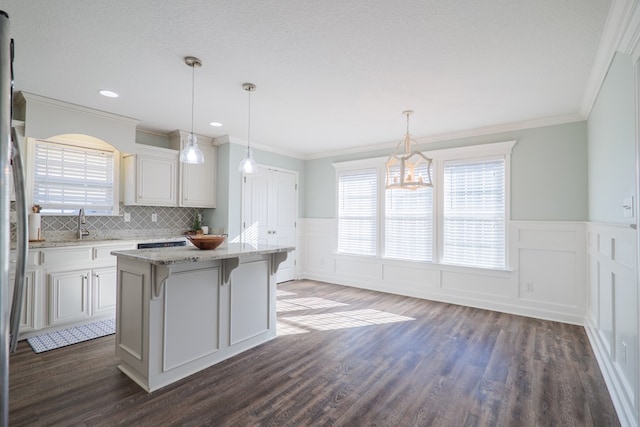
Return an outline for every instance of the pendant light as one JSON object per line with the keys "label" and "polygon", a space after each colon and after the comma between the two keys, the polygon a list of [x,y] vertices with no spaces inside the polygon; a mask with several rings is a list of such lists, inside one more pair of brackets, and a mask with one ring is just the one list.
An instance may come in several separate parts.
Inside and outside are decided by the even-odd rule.
{"label": "pendant light", "polygon": [[407,129],[404,139],[398,143],[395,153],[390,156],[386,163],[386,189],[402,189],[415,190],[422,188],[433,187],[431,176],[431,166],[432,160],[412,146],[417,144],[409,132],[409,118],[414,112],[410,110],[405,110],[402,114],[406,115],[407,125]]}
{"label": "pendant light", "polygon": [[194,89],[195,83],[195,67],[202,67],[202,62],[198,58],[191,56],[184,57],[184,60],[186,65],[192,68],[192,85],[191,102],[191,130],[186,144],[180,153],[180,162],[192,164],[200,164],[204,163],[204,156],[197,143],[197,138],[193,132],[194,122],[194,102],[195,94]]}
{"label": "pendant light", "polygon": [[253,157],[252,151],[250,145],[250,131],[251,109],[251,92],[256,91],[256,86],[251,83],[244,83],[242,86],[243,89],[248,92],[248,96],[249,100],[248,105],[248,123],[247,150],[245,156],[239,165],[239,172],[246,174],[252,174],[258,172],[258,167]]}

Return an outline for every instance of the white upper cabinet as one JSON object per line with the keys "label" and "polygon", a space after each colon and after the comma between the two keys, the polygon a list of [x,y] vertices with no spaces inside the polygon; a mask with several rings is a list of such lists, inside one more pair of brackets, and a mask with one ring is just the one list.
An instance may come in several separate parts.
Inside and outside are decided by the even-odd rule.
{"label": "white upper cabinet", "polygon": [[[203,136],[197,135],[198,146],[204,155],[205,160],[203,164],[194,164],[178,163],[179,174],[178,197],[178,205],[184,207],[213,208],[216,206],[216,180],[217,148],[213,143],[213,139]],[[170,147],[176,150],[181,150],[187,142],[189,132],[181,131],[176,131],[170,135]]]}
{"label": "white upper cabinet", "polygon": [[150,146],[139,145],[136,154],[123,156],[124,186],[124,205],[163,206],[177,206],[178,151]]}

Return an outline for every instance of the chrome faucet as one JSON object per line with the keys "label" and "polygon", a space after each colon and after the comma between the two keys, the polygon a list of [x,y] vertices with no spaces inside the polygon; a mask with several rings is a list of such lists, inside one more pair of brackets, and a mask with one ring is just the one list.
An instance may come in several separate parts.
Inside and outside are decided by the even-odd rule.
{"label": "chrome faucet", "polygon": [[79,211],[77,221],[77,226],[76,237],[81,240],[84,236],[88,236],[90,232],[81,226],[86,223],[86,219],[84,211],[84,208],[80,208]]}

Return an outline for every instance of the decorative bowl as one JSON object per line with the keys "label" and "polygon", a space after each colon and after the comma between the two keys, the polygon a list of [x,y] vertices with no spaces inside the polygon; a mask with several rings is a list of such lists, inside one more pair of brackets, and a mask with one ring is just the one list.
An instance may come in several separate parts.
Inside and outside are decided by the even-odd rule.
{"label": "decorative bowl", "polygon": [[196,235],[186,235],[186,238],[194,245],[198,248],[202,250],[211,250],[216,248],[222,244],[225,240],[227,236],[221,235],[210,235],[198,234]]}

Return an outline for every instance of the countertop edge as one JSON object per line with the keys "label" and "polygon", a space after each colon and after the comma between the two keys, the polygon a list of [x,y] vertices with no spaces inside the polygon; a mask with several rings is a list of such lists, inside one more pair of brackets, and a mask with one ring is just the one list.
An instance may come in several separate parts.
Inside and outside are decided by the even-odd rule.
{"label": "countertop edge", "polygon": [[151,264],[165,266],[170,265],[211,261],[255,255],[286,252],[290,252],[296,249],[294,246],[278,245],[255,246],[246,244],[230,244],[232,245],[210,250],[201,250],[193,246],[168,248],[141,249],[112,251],[111,254],[117,257]]}

